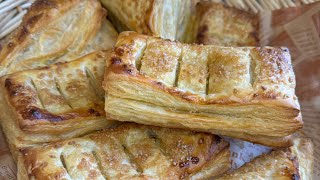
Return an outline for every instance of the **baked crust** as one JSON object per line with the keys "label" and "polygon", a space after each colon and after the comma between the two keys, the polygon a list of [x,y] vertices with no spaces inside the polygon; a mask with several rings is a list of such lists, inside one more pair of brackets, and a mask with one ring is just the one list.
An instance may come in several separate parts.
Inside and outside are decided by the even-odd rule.
{"label": "baked crust", "polygon": [[197,13],[197,18],[198,28],[196,38],[196,42],[202,44],[208,44],[226,46],[255,46],[259,45],[258,33],[259,29],[259,20],[257,15],[241,10],[231,7],[227,7],[219,3],[201,1],[196,5]]}
{"label": "baked crust", "polygon": [[186,178],[203,179],[219,175],[227,171],[230,167],[230,159],[229,144],[218,136],[208,134],[176,129],[171,129],[127,123],[113,129],[108,129],[79,138],[71,139],[37,147],[22,150],[19,160],[20,168],[24,169],[19,172],[21,177],[29,177],[29,179],[76,179],[80,177],[86,179],[173,179]]}
{"label": "baked crust", "polygon": [[19,148],[42,142],[49,142],[81,135],[103,128],[113,123],[112,121],[105,121],[104,102],[104,92],[101,86],[102,83],[106,56],[111,52],[105,51],[92,53],[72,62],[56,64],[40,69],[23,71],[4,76],[0,79],[1,85],[0,89],[1,99],[0,103],[1,119],[1,123],[10,145],[12,149]]}
{"label": "baked crust", "polygon": [[191,8],[195,8],[191,0],[179,0],[171,1],[165,0],[161,1],[157,0],[152,1],[146,0],[135,1],[127,0],[117,1],[119,0],[100,0],[104,6],[108,11],[108,16],[111,21],[115,26],[119,32],[130,30],[135,31],[140,33],[173,40],[180,39],[180,36],[183,36],[185,32],[188,27],[188,23],[191,13],[190,14]]}
{"label": "baked crust", "polygon": [[162,1],[158,0],[153,1],[145,0],[136,1],[126,0],[121,1],[115,0],[102,0],[102,3],[108,11],[108,16],[119,32],[126,31],[135,31],[139,33],[160,37],[166,39],[177,40],[181,42],[192,43],[209,44],[229,46],[254,46],[258,45],[258,16],[233,8],[225,7],[219,3],[210,2],[199,0],[177,0],[173,1],[165,0]]}
{"label": "baked crust", "polygon": [[313,143],[308,139],[298,138],[293,140],[295,144],[290,148],[272,151],[271,153],[260,156],[236,170],[217,179],[219,180],[229,180],[236,179],[234,180],[243,179],[296,179],[307,180],[312,179],[313,161]]}
{"label": "baked crust", "polygon": [[[288,50],[284,48],[260,47],[245,47],[239,48],[196,45],[188,45],[143,35],[132,32],[122,32],[115,47],[108,61],[112,63],[106,69],[104,87],[106,94],[106,101],[105,108],[107,116],[122,121],[132,121],[144,124],[183,128],[215,133],[251,141],[257,136],[257,143],[270,145],[261,141],[260,137],[266,139],[271,138],[280,139],[293,133],[302,127],[300,108],[294,91],[295,85],[295,79]],[[275,146],[285,146],[289,143],[283,143]]]}
{"label": "baked crust", "polygon": [[96,0],[67,0],[45,0],[47,1],[37,0],[32,5],[28,13],[24,16],[23,21],[19,27],[9,36],[0,49],[0,76],[23,70],[43,67],[58,62],[71,61],[91,52],[112,48],[117,37],[117,33],[113,27],[106,19],[106,10],[102,8],[100,2]]}

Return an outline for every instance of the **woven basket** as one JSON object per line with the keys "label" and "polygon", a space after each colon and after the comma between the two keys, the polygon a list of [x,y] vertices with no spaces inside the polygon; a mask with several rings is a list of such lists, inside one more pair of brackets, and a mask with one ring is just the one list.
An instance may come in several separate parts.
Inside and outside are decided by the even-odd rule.
{"label": "woven basket", "polygon": [[[17,28],[22,21],[23,16],[26,14],[27,10],[30,6],[34,0],[0,0],[0,40],[9,34],[15,29]],[[290,7],[301,6],[299,5],[305,4],[312,3],[320,0],[210,0],[212,1],[226,4],[228,6],[235,7],[240,9],[257,13],[264,10],[272,10]]]}

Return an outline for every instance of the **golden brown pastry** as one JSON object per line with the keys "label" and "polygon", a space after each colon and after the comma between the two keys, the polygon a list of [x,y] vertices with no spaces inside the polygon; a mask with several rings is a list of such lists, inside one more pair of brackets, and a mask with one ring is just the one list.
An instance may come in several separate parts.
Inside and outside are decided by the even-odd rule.
{"label": "golden brown pastry", "polygon": [[85,134],[105,127],[112,124],[114,122],[105,120],[104,103],[104,92],[101,86],[103,77],[106,56],[109,52],[96,52],[85,56],[75,61],[53,65],[40,69],[23,71],[4,76],[0,80],[0,117],[3,130],[13,153],[16,149],[39,143],[55,141]]}
{"label": "golden brown pastry", "polygon": [[[168,39],[174,40],[183,35],[188,25],[189,17],[191,15],[191,11],[192,5],[194,0],[156,0],[152,1],[148,0],[138,0],[140,1],[124,0],[121,1],[117,0],[101,0],[102,4],[107,8],[108,12],[108,16],[111,21],[115,26],[119,32],[123,31],[130,30],[145,34],[152,35],[163,38]],[[190,26],[187,28],[191,28]]]}
{"label": "golden brown pastry", "polygon": [[303,123],[301,119],[300,109],[295,92],[295,77],[292,69],[290,56],[288,50],[284,48],[260,47],[245,47],[239,48],[183,44],[139,34],[134,32],[122,32],[110,59],[111,65],[106,69],[104,87],[106,94],[105,109],[108,117],[122,121],[131,121],[139,123],[168,127],[176,127],[215,133],[271,146],[285,146],[289,144],[285,137],[302,128]]}
{"label": "golden brown pastry", "polygon": [[108,129],[79,138],[70,139],[34,148],[30,148],[22,150],[22,154],[19,158],[18,169],[19,169],[18,176],[22,179],[91,179],[89,180],[98,179],[204,179],[222,174],[230,168],[230,159],[229,144],[217,136],[209,134],[176,129],[171,129],[127,123],[113,129]]}
{"label": "golden brown pastry", "polygon": [[117,37],[117,33],[111,24],[106,19],[106,12],[102,7],[98,0],[45,0],[37,0],[33,4],[28,12],[25,16],[22,23],[19,28],[8,37],[2,48],[0,46],[0,76],[23,70],[43,67],[58,62],[70,61],[78,58],[88,53],[104,49],[112,48]]}
{"label": "golden brown pastry", "polygon": [[230,7],[226,7],[220,3],[209,2],[205,1],[202,1],[197,4],[197,22],[198,26],[196,38],[196,42],[202,44],[208,44],[226,46],[256,46],[259,44],[258,37],[258,31],[259,27],[258,24],[259,20],[257,15],[251,14],[245,11]]}
{"label": "golden brown pastry", "polygon": [[312,180],[313,162],[313,146],[312,142],[308,139],[303,139],[299,138],[294,140],[294,145],[290,148],[279,150],[274,151],[269,154],[264,155],[260,156],[236,170],[217,179],[220,180],[234,180],[257,179],[284,179],[292,180],[290,179],[300,180]]}

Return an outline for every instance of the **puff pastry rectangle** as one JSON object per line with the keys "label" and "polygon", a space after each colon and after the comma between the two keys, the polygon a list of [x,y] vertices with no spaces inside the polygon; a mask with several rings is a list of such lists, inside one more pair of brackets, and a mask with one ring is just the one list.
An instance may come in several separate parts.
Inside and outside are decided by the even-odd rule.
{"label": "puff pastry rectangle", "polygon": [[195,23],[197,24],[197,29],[196,42],[202,44],[208,44],[226,46],[255,46],[259,45],[259,40],[258,36],[259,28],[259,19],[258,15],[252,14],[248,12],[231,7],[227,7],[219,3],[201,1],[197,4],[196,8],[197,14],[197,19]]}
{"label": "puff pastry rectangle", "polygon": [[117,32],[108,20],[106,20],[106,11],[102,7],[98,0],[48,0],[50,1],[37,0],[32,5],[28,12],[24,17],[23,21],[16,31],[12,33],[2,45],[0,49],[0,76],[24,70],[42,67],[59,62],[71,61],[76,59],[91,52],[112,48],[117,38]]}
{"label": "puff pastry rectangle", "polygon": [[105,127],[114,122],[105,120],[104,103],[104,92],[101,86],[102,82],[107,52],[95,52],[74,61],[67,63],[62,63],[36,70],[29,70],[15,73],[2,77],[0,81],[0,117],[3,129],[12,150],[39,143],[55,141],[85,134]]}
{"label": "puff pastry rectangle", "polygon": [[124,124],[119,127],[113,129],[109,129],[79,138],[70,139],[34,148],[28,148],[23,150],[18,162],[18,176],[22,179],[125,179],[204,179],[222,174],[230,168],[230,159],[229,144],[219,137],[214,135],[183,130],[164,128],[134,124]]}
{"label": "puff pastry rectangle", "polygon": [[227,180],[250,179],[291,179],[312,180],[313,168],[313,145],[311,140],[302,138],[296,138],[292,147],[285,149],[272,151],[270,154],[266,154],[258,157],[252,161],[247,163],[243,166],[229,174],[227,174],[217,180]]}
{"label": "puff pastry rectangle", "polygon": [[110,66],[106,69],[104,87],[106,94],[105,109],[108,117],[123,121],[133,121],[139,123],[169,127],[184,128],[220,134],[272,146],[285,146],[289,145],[286,137],[302,127],[300,109],[295,92],[295,77],[292,69],[290,56],[288,50],[284,48],[260,47],[244,47],[240,48],[194,45],[188,45],[143,35],[132,32],[125,32],[120,35],[115,49],[110,57]]}

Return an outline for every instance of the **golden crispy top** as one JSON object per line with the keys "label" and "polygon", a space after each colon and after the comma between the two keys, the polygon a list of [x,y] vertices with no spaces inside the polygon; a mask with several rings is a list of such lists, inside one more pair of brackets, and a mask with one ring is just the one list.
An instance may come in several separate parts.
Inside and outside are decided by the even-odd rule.
{"label": "golden crispy top", "polygon": [[101,86],[107,52],[96,52],[85,56],[77,60],[71,62],[52,65],[41,69],[24,71],[1,77],[2,93],[15,116],[21,129],[26,130],[32,130],[32,126],[41,124],[44,125],[52,123],[57,123],[72,119],[90,117],[104,117],[104,92]]}
{"label": "golden crispy top", "polygon": [[197,4],[198,31],[197,32],[197,43],[204,44],[208,44],[226,46],[255,46],[259,44],[258,38],[259,20],[257,15],[251,14],[245,11],[230,7],[226,7],[220,3],[208,2],[202,1]]}
{"label": "golden crispy top", "polygon": [[24,17],[23,21],[17,30],[11,34],[0,48],[0,76],[19,71],[41,67],[58,62],[69,61],[80,57],[85,54],[98,50],[111,48],[114,44],[117,33],[110,23],[105,20],[106,12],[101,6],[99,0],[36,0],[33,4],[28,12]]}
{"label": "golden crispy top", "polygon": [[26,149],[22,151],[22,159],[25,167],[30,178],[41,179],[76,179],[81,177],[87,179],[165,179],[169,177],[172,179],[182,179],[187,178],[202,170],[203,167],[222,150],[228,148],[228,143],[217,136],[209,134],[176,129],[171,129],[133,124],[128,123],[113,129],[109,129],[80,138],[76,138],[39,147]]}
{"label": "golden crispy top", "polygon": [[[295,77],[292,68],[290,55],[287,48],[259,47],[237,47],[239,48],[183,44],[130,32],[123,32],[119,37],[116,47],[112,53],[110,60],[111,64],[107,69],[105,76],[105,80],[110,73],[123,74],[154,87],[160,88],[178,98],[196,103],[205,104],[241,104],[270,102],[279,104],[285,107],[291,107],[298,110],[299,108],[295,94]],[[103,84],[106,88],[107,83]]]}

